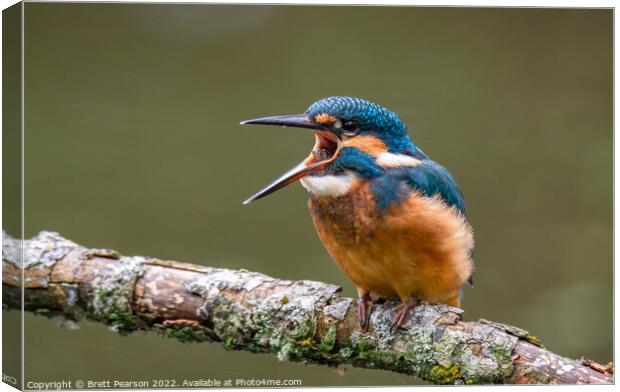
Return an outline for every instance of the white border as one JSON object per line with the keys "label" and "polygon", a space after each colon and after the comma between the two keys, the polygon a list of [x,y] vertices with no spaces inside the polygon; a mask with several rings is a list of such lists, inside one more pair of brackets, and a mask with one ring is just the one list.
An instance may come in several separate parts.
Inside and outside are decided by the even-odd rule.
{"label": "white border", "polygon": [[[318,1],[312,2],[300,0],[272,0],[267,2],[254,0],[238,1],[213,0],[204,2],[198,1],[145,0],[121,1],[102,1],[85,0],[81,1],[63,1],[67,2],[84,2],[153,3],[200,3],[273,4],[358,5],[401,6],[485,7],[542,7],[565,8],[616,8],[616,1],[552,1],[548,0],[534,1],[514,1],[507,0],[497,1],[426,1],[422,2],[402,0],[380,1],[362,0]],[[618,201],[615,185],[618,171],[618,164],[614,156],[614,228],[617,226],[620,221],[615,207]],[[24,218],[23,191],[23,164],[24,152],[23,148],[24,136],[24,95],[22,94],[22,215],[22,223]],[[615,75],[617,71],[617,65],[615,61],[616,45],[619,39],[614,17],[614,97],[617,85]],[[617,280],[617,271],[615,267],[616,245],[620,239],[618,232],[614,230],[614,284]],[[23,17],[24,13],[22,8],[22,93],[24,85],[23,73],[24,57],[24,30]],[[616,307],[618,300],[618,293],[614,285],[614,327],[618,326]],[[616,329],[614,328],[614,363],[617,364],[618,342],[616,338]],[[580,391],[584,386],[573,385],[561,387],[563,391]],[[16,3],[16,1],[8,0],[0,0],[0,6],[4,9]],[[433,386],[415,386],[415,391],[426,391],[437,387]],[[475,390],[481,388],[490,389],[501,388],[496,386],[470,386]],[[501,386],[502,391],[510,391],[521,386]],[[602,391],[613,390],[614,386],[598,386],[597,389]],[[614,115],[614,154],[617,150],[618,141],[615,137],[615,115]],[[322,391],[326,388],[303,388],[304,391]],[[530,386],[527,391],[534,391],[545,387],[541,386]],[[617,113],[620,108],[616,100],[614,99],[614,113]],[[5,384],[0,384],[0,390],[7,390],[11,389]],[[250,389],[226,389],[226,391],[247,391]],[[349,390],[352,388],[330,388],[330,390]],[[293,391],[297,389],[273,389],[277,391]],[[373,387],[374,390],[386,390],[386,387]],[[403,389],[403,387],[390,387],[389,389]],[[22,383],[24,378],[22,362]],[[22,224],[22,238],[24,234],[24,228]],[[1,198],[1,181],[0,183],[0,202]],[[3,166],[0,160],[0,171]],[[3,362],[0,357],[0,368]],[[1,33],[1,18],[0,20],[0,37]],[[0,93],[0,108],[2,102]],[[22,333],[23,331],[23,317],[22,319]],[[0,63],[2,54],[0,50]],[[2,86],[0,79],[0,91]],[[2,327],[0,322],[0,334]],[[0,220],[2,215],[0,210]]]}

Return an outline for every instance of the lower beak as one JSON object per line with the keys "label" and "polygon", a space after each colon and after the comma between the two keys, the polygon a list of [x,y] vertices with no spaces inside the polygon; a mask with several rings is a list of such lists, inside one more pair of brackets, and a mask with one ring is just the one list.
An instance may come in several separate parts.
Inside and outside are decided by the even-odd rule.
{"label": "lower beak", "polygon": [[[311,129],[315,131],[316,141],[313,151],[306,159],[263,188],[243,202],[243,204],[248,204],[253,201],[264,197],[306,176],[321,170],[334,160],[341,148],[338,137],[326,127],[311,121],[305,113],[300,115],[292,115],[265,117],[241,122],[242,125],[249,124],[279,125],[286,127],[294,127]],[[328,159],[320,158],[316,156],[324,157],[324,154],[315,154],[315,151],[320,150],[326,151],[329,146],[329,152],[333,154]]]}

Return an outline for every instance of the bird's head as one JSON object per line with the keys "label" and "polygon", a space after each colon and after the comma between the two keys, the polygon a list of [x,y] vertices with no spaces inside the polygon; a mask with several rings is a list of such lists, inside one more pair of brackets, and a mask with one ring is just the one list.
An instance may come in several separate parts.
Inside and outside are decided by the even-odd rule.
{"label": "bird's head", "polygon": [[315,143],[310,155],[299,164],[246,200],[245,204],[263,197],[307,176],[318,176],[331,175],[346,171],[362,178],[370,178],[381,174],[386,168],[396,166],[408,160],[410,164],[416,160],[416,155],[424,155],[410,140],[405,125],[395,113],[373,102],[358,98],[336,96],[322,99],[312,104],[303,114],[272,116],[243,121],[241,124],[259,124],[303,128],[314,131]]}

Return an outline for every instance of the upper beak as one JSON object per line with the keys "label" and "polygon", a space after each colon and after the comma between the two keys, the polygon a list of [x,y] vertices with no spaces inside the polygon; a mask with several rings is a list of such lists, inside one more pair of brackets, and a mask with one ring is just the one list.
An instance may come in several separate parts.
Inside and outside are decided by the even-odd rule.
{"label": "upper beak", "polygon": [[288,115],[272,116],[253,119],[240,122],[241,125],[253,124],[266,125],[277,125],[285,127],[293,127],[313,129],[324,129],[322,126],[311,121],[306,114],[299,114],[295,115]]}
{"label": "upper beak", "polygon": [[338,143],[338,138],[329,128],[316,123],[310,120],[306,114],[293,115],[271,116],[242,121],[241,125],[251,124],[270,125],[277,125],[285,127],[293,127],[310,129],[315,130],[317,141],[314,148],[321,145],[321,140],[328,140],[337,144],[337,148],[331,159],[317,161],[312,153],[303,161],[263,188],[243,202],[243,204],[248,204],[253,201],[266,196],[312,173],[319,171],[329,164],[335,157],[340,148],[340,143]]}

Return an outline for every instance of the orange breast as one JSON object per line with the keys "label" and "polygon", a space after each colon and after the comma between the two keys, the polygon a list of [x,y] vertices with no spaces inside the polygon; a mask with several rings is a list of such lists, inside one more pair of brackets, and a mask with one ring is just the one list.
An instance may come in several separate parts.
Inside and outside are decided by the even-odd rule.
{"label": "orange breast", "polygon": [[316,229],[329,254],[360,290],[385,298],[399,297],[402,301],[412,296],[421,300],[459,305],[459,289],[472,273],[473,263],[470,259],[470,251],[473,247],[473,234],[465,219],[454,208],[450,208],[437,197],[430,198],[414,193],[402,203],[393,205],[381,214],[376,211],[372,195],[367,185],[359,184],[346,195],[339,197],[310,197],[309,206]]}

